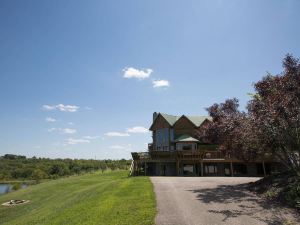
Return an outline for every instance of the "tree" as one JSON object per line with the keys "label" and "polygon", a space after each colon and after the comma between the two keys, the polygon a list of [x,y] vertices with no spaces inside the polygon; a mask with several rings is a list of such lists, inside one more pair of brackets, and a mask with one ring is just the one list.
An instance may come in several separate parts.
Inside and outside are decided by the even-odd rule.
{"label": "tree", "polygon": [[288,168],[295,171],[300,171],[299,157],[300,155],[300,67],[299,60],[290,55],[287,55],[283,62],[284,71],[280,74],[275,76],[269,74],[254,85],[256,93],[248,105],[248,109],[249,117],[253,118],[253,126],[257,135],[259,138],[259,143],[264,147],[266,151],[276,156]]}
{"label": "tree", "polygon": [[39,181],[42,179],[43,179],[47,178],[47,175],[43,170],[39,169],[35,169],[32,173],[32,175],[31,175],[34,180]]}
{"label": "tree", "polygon": [[300,163],[299,159],[300,153],[300,67],[299,60],[288,54],[283,61],[284,71],[280,74],[275,76],[268,74],[260,81],[254,85],[256,93],[252,95],[252,99],[247,103],[247,110],[244,112],[238,110],[239,105],[237,99],[230,99],[220,104],[215,104],[208,108],[207,110],[213,121],[207,125],[203,131],[198,133],[198,138],[204,140],[208,140],[213,143],[219,144],[219,148],[226,153],[234,154],[235,157],[250,160],[259,157],[264,157],[267,152],[276,157],[289,169],[295,171],[300,171]]}

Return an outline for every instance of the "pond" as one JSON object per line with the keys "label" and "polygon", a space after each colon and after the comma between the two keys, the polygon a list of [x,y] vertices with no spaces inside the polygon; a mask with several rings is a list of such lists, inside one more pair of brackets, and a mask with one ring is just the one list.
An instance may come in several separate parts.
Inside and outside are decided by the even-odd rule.
{"label": "pond", "polygon": [[0,194],[4,194],[10,192],[12,189],[12,185],[8,184],[0,184]]}
{"label": "pond", "polygon": [[[11,184],[4,183],[0,183],[0,195],[3,194],[7,193],[11,191],[12,191],[13,187],[13,185]],[[22,189],[27,187],[29,185],[27,184],[21,184],[20,188],[22,188]]]}

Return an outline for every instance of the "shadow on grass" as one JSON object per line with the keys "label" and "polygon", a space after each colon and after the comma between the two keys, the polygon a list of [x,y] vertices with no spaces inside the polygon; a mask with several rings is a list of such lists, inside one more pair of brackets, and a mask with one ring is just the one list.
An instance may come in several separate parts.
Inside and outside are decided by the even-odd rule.
{"label": "shadow on grass", "polygon": [[292,221],[287,220],[284,216],[283,208],[279,205],[261,198],[250,192],[247,188],[248,184],[242,184],[240,185],[220,185],[215,188],[188,190],[197,194],[197,199],[203,203],[212,203],[219,204],[219,210],[212,209],[207,211],[208,213],[215,214],[220,214],[224,216],[223,221],[225,222],[231,218],[236,218],[242,216],[248,216],[263,223],[271,225],[288,224],[296,224],[300,223],[300,220],[295,221],[295,217],[296,218],[299,218],[299,214],[296,212],[291,213],[294,218]]}

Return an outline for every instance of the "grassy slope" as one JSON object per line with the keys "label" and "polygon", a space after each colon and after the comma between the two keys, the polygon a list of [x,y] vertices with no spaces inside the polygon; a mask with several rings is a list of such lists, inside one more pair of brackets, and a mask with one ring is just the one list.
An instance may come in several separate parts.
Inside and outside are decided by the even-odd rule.
{"label": "grassy slope", "polygon": [[11,199],[24,199],[32,201],[27,204],[11,207],[0,206],[0,224],[36,224],[40,225],[45,224],[90,224],[100,224],[109,225],[126,224],[130,225],[141,224],[145,225],[154,223],[154,218],[156,213],[154,192],[151,183],[147,177],[139,177],[127,178],[127,171],[118,171],[114,172],[109,172],[102,174],[99,173],[67,178],[51,181],[28,187],[28,188],[0,196],[0,204]]}

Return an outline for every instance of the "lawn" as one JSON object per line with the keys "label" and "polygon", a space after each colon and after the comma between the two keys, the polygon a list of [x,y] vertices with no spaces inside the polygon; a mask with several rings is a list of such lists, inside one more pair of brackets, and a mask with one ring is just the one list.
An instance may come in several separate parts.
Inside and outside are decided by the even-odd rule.
{"label": "lawn", "polygon": [[113,172],[97,173],[71,177],[46,182],[0,196],[0,204],[11,199],[23,199],[30,200],[30,203],[22,205],[10,207],[0,206],[0,224],[19,225],[26,224],[37,225],[47,224],[56,225],[69,224],[110,225],[117,225],[154,224],[154,218],[156,213],[155,198],[152,185],[148,177],[128,177],[128,171],[115,171]]}

